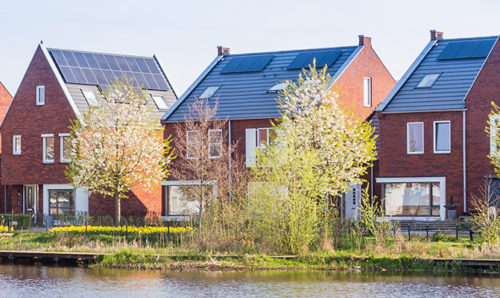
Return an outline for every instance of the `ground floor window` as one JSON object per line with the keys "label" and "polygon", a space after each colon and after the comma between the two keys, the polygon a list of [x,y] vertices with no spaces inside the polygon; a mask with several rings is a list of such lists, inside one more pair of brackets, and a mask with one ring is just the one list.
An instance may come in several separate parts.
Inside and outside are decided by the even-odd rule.
{"label": "ground floor window", "polygon": [[74,194],[74,190],[65,190],[49,189],[49,215],[74,215],[75,213]]}
{"label": "ground floor window", "polygon": [[190,183],[191,184],[168,185],[165,189],[166,215],[169,216],[192,215],[199,213],[199,206],[200,196],[203,196],[204,203],[212,200],[214,195],[214,185],[208,184],[202,185]]}
{"label": "ground floor window", "polygon": [[391,216],[440,216],[440,202],[441,198],[440,183],[436,182],[400,182],[396,183],[383,183],[383,195],[386,215]]}
{"label": "ground floor window", "polygon": [[486,179],[486,187],[485,185],[486,190],[485,195],[486,193],[486,199],[489,207],[495,207],[500,208],[500,179],[496,178],[492,178],[490,179]]}

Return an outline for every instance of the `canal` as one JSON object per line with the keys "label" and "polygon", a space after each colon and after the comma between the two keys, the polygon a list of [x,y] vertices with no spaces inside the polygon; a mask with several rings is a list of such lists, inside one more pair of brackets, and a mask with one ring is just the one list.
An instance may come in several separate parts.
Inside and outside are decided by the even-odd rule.
{"label": "canal", "polygon": [[162,297],[233,296],[316,297],[334,296],[345,297],[400,297],[404,296],[421,297],[456,297],[460,296],[475,297],[500,297],[500,277],[496,275],[418,274],[399,274],[383,272],[342,272],[264,271],[242,272],[168,271],[170,272],[96,269],[64,267],[31,266],[13,265],[0,265],[0,297]]}

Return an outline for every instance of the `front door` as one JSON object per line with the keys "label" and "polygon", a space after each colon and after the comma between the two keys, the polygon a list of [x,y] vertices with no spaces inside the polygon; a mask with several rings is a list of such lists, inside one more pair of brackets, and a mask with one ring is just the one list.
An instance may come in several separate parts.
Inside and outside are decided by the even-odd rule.
{"label": "front door", "polygon": [[345,217],[348,219],[357,219],[359,214],[359,211],[358,207],[360,206],[361,194],[361,184],[351,185],[351,190],[344,196],[345,200],[344,204],[345,208]]}
{"label": "front door", "polygon": [[24,214],[30,214],[34,223],[36,223],[36,221],[37,207],[36,209],[38,198],[38,186],[36,185],[25,185],[23,188],[23,195],[24,203],[23,201]]}

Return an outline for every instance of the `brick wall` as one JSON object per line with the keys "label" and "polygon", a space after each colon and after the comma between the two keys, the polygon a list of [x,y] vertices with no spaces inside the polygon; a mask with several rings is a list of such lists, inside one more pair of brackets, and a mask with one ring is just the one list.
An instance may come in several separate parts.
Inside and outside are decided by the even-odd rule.
{"label": "brick wall", "polygon": [[[0,123],[2,122],[10,105],[12,101],[12,97],[11,95],[2,83],[0,81]],[[0,154],[2,153],[1,142],[1,133],[0,136]]]}

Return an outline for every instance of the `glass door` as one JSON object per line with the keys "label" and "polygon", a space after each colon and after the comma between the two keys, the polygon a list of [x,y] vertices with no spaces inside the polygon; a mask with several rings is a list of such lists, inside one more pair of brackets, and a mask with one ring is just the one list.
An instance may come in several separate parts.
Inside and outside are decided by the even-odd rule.
{"label": "glass door", "polygon": [[38,186],[36,185],[26,185],[23,187],[24,199],[23,205],[24,209],[24,214],[30,214],[33,222],[36,223],[36,221],[37,207],[36,209],[37,204]]}

